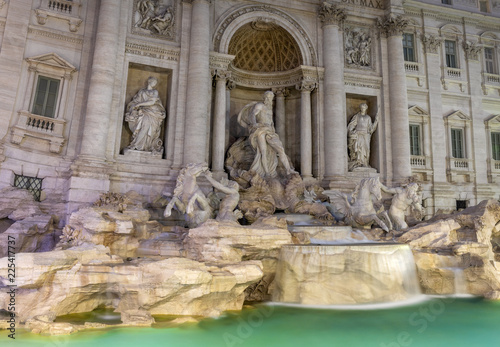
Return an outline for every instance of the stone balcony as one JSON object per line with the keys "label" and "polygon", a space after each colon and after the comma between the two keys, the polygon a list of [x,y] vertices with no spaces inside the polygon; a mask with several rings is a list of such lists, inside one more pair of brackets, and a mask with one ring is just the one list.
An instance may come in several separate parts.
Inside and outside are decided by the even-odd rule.
{"label": "stone balcony", "polygon": [[51,118],[32,114],[27,111],[19,111],[19,118],[17,123],[13,128],[11,142],[20,145],[25,137],[32,137],[39,140],[48,141],[50,152],[59,154],[65,141],[63,134],[66,121],[64,120]]}
{"label": "stone balcony", "polygon": [[500,160],[489,159],[488,162],[488,178],[490,183],[500,183]]}
{"label": "stone balcony", "polygon": [[466,77],[462,69],[458,68],[451,68],[446,66],[442,68],[442,79],[441,77],[442,85],[444,90],[448,90],[451,85],[458,85],[461,92],[465,92],[467,84]]}
{"label": "stone balcony", "polygon": [[470,182],[475,175],[473,161],[472,159],[462,158],[447,158],[448,170],[447,169],[448,179],[452,182],[457,183],[466,182]]}
{"label": "stone balcony", "polygon": [[83,20],[80,18],[81,4],[80,0],[69,1],[65,0],[59,0],[55,1],[51,0],[41,0],[39,8],[35,10],[35,12],[38,24],[45,25],[49,16],[57,20],[67,21],[71,32],[77,32],[79,27]]}

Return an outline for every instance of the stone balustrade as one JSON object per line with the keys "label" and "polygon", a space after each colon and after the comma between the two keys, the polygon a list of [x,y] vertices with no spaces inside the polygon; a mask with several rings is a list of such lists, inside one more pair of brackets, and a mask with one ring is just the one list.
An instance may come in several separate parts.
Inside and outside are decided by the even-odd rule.
{"label": "stone balustrade", "polygon": [[427,161],[425,156],[418,156],[412,155],[410,158],[410,163],[413,169],[414,168],[426,168],[426,163]]}
{"label": "stone balustrade", "polygon": [[414,62],[405,62],[405,68],[406,72],[412,73],[416,73],[419,72],[420,68],[419,65],[421,64]]}
{"label": "stone balustrade", "polygon": [[470,171],[472,166],[472,160],[464,158],[450,158],[450,166],[451,170],[468,171]]}
{"label": "stone balustrade", "polygon": [[60,0],[58,1],[43,1],[47,3],[47,8],[50,10],[65,13],[71,14],[73,10],[73,1]]}
{"label": "stone balustrade", "polygon": [[59,153],[65,141],[63,134],[66,122],[65,120],[46,117],[32,114],[27,111],[19,111],[19,118],[17,123],[13,128],[11,142],[15,144],[21,144],[22,140],[27,136],[33,137],[42,140],[49,141],[50,147],[50,152]]}
{"label": "stone balustrade", "polygon": [[445,72],[446,76],[444,77],[448,78],[452,78],[459,79],[461,78],[461,69],[455,68],[445,68]]}
{"label": "stone balustrade", "polygon": [[77,32],[82,22],[80,16],[81,4],[79,0],[72,1],[64,0],[41,0],[40,6],[35,12],[38,24],[45,25],[49,16],[57,20],[60,20],[68,22],[70,32]]}
{"label": "stone balustrade", "polygon": [[496,74],[487,73],[483,73],[483,77],[485,82],[487,83],[500,84],[500,75]]}

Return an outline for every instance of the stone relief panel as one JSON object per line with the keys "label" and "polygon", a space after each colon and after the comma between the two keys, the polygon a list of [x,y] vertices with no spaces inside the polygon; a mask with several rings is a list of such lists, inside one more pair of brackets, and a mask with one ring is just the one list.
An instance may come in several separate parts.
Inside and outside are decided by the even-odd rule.
{"label": "stone relief panel", "polygon": [[345,62],[348,67],[372,67],[372,39],[369,30],[357,28],[346,28],[344,31],[344,40],[345,48],[344,52],[345,56]]}
{"label": "stone relief panel", "polygon": [[134,5],[132,20],[132,33],[141,35],[152,36],[168,40],[175,40],[176,29],[175,31],[176,2],[173,0],[134,0]]}

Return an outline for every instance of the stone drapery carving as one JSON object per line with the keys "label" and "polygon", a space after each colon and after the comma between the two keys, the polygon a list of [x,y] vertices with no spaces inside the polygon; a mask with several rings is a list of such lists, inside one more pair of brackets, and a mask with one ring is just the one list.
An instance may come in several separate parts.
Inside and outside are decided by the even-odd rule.
{"label": "stone drapery carving", "polygon": [[213,208],[211,205],[209,200],[198,185],[196,179],[200,175],[209,171],[208,167],[206,163],[191,163],[184,167],[180,172],[177,178],[174,194],[170,201],[167,205],[164,212],[164,217],[169,217],[174,206],[181,214],[185,215],[186,222],[190,228],[198,226],[207,220],[213,217]]}
{"label": "stone drapery carving", "polygon": [[168,38],[173,38],[175,35],[174,29],[175,19],[175,11],[174,7],[165,5],[158,0],[140,0],[136,2],[136,6],[134,14],[134,21],[133,25],[134,29],[144,31],[144,32]]}
{"label": "stone drapery carving", "polygon": [[418,192],[420,188],[417,183],[412,183],[401,187],[389,188],[382,186],[383,191],[394,195],[388,213],[393,225],[394,230],[398,231],[403,230],[408,228],[408,225],[405,220],[405,216],[409,208],[410,209],[409,213],[417,220],[421,220],[423,216],[422,199]]}
{"label": "stone drapery carving", "polygon": [[471,60],[479,60],[479,57],[483,47],[476,42],[467,41],[463,41],[463,46],[465,54],[466,59]]}
{"label": "stone drapery carving", "polygon": [[345,30],[345,38],[344,36],[345,44],[345,60],[347,65],[352,65],[360,67],[367,66],[371,66],[371,46],[372,40],[370,36],[365,32],[361,30]]}
{"label": "stone drapery carving", "polygon": [[377,26],[385,36],[390,37],[388,36],[402,35],[404,30],[409,24],[409,20],[403,16],[390,13],[385,19],[378,18],[377,22]]}
{"label": "stone drapery carving", "polygon": [[147,81],[147,87],[139,90],[132,100],[127,106],[127,111],[125,114],[125,119],[128,123],[130,128],[133,133],[131,142],[127,149],[156,153],[161,153],[163,150],[162,141],[160,138],[162,123],[166,116],[166,112],[159,97],[158,91],[154,88],[159,81],[154,77],[150,77]]}
{"label": "stone drapery carving", "polygon": [[427,53],[437,54],[438,50],[441,45],[443,41],[443,38],[435,36],[436,35],[427,34],[421,36],[422,41],[424,45],[425,51]]}
{"label": "stone drapery carving", "polygon": [[353,116],[350,121],[347,128],[349,160],[349,171],[359,167],[370,167],[369,163],[370,155],[370,141],[373,133],[377,127],[379,119],[379,115],[378,112],[373,123],[370,115],[367,114],[368,106],[364,103],[360,105],[360,111]]}
{"label": "stone drapery carving", "polygon": [[[370,228],[374,223],[387,232],[392,228],[392,224],[386,211],[381,208],[382,190],[384,186],[380,182],[378,177],[374,178],[365,178],[357,185],[351,196],[338,191],[324,191],[324,194],[329,195],[331,212],[340,219],[344,219],[345,223],[356,228]],[[375,204],[372,200],[372,197],[375,198]]]}
{"label": "stone drapery carving", "polygon": [[345,10],[340,8],[333,4],[325,1],[321,4],[318,12],[318,16],[321,21],[324,25],[337,25],[342,26],[347,16]]}
{"label": "stone drapery carving", "polygon": [[245,106],[238,115],[238,123],[249,130],[250,134],[248,138],[250,144],[255,154],[250,170],[263,177],[276,177],[278,173],[277,168],[279,162],[283,167],[287,176],[294,171],[285,152],[281,141],[275,131],[273,121],[272,106],[274,94],[271,90],[264,93],[264,98],[263,102],[253,102]]}

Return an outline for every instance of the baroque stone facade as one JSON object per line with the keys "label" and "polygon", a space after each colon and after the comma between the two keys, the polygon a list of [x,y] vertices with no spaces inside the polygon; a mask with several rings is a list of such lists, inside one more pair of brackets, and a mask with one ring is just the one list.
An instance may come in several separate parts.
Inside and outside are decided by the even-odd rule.
{"label": "baroque stone facade", "polygon": [[[190,163],[206,163],[219,181],[228,172],[224,165],[227,150],[238,138],[248,135],[248,130],[238,124],[237,116],[246,104],[260,100],[266,90],[274,91],[274,127],[295,170],[305,179],[317,179],[325,188],[349,191],[364,178],[377,176],[388,186],[410,181],[422,182],[425,214],[429,215],[500,196],[500,6],[493,0],[486,9],[464,1],[445,6],[438,0],[381,1],[331,0],[323,2],[295,1],[126,0],[3,1],[0,10],[0,187],[15,185],[21,175],[39,180],[42,200],[62,217],[91,202],[103,192],[125,193],[133,188],[152,202],[162,194],[172,196],[180,169]],[[165,150],[153,153],[138,145],[132,152],[126,150],[136,138],[126,122],[127,107],[151,77],[156,80],[154,100],[165,109],[165,120],[155,128],[155,141]],[[366,104],[373,122],[377,113],[381,117],[370,139],[369,170],[349,170],[347,126],[362,104]],[[137,110],[139,120],[143,111]]]}

